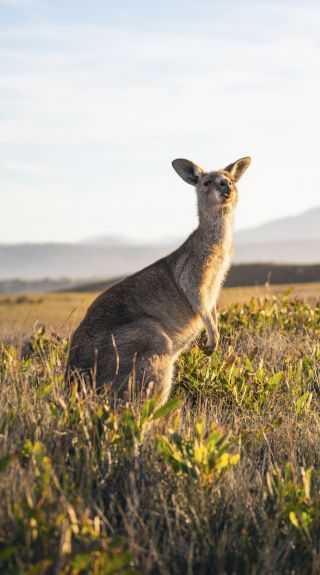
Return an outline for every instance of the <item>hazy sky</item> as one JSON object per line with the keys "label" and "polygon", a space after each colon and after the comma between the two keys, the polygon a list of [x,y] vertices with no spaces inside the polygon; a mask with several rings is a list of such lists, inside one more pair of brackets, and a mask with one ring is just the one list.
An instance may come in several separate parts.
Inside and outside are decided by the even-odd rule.
{"label": "hazy sky", "polygon": [[320,188],[318,172],[320,148],[320,1],[180,0],[104,0],[0,0],[0,242],[43,241],[70,241],[106,234],[115,234],[135,238],[153,239],[187,235],[196,224],[194,190],[177,177],[170,163],[176,156],[189,158],[206,168],[220,168],[244,155],[252,155],[252,165],[239,186],[240,200],[237,212],[237,228],[256,225],[268,220],[296,213],[320,204]]}

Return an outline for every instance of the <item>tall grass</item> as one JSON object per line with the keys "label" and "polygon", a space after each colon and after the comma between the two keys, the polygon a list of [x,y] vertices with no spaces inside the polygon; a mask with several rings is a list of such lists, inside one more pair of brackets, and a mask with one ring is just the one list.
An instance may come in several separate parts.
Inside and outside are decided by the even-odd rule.
{"label": "tall grass", "polygon": [[8,574],[109,574],[113,573],[210,574],[320,573],[320,458],[319,311],[317,307],[286,297],[251,301],[245,305],[233,305],[220,315],[221,347],[210,359],[196,349],[184,354],[179,362],[171,401],[161,409],[153,399],[139,407],[128,405],[112,409],[104,396],[97,397],[92,389],[66,390],[62,379],[68,342],[56,336],[48,338],[41,328],[22,346],[7,342],[1,346],[0,365],[1,394],[0,437],[0,572]]}

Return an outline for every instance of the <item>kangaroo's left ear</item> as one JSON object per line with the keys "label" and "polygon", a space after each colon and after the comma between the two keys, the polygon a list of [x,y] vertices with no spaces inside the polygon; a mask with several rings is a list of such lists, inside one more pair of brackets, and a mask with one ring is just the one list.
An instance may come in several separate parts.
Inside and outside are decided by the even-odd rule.
{"label": "kangaroo's left ear", "polygon": [[244,157],[231,164],[227,166],[224,170],[230,173],[233,178],[236,182],[240,179],[249,166],[251,162],[251,158],[249,157]]}
{"label": "kangaroo's left ear", "polygon": [[180,158],[175,160],[171,163],[174,169],[182,179],[191,185],[196,186],[199,181],[200,177],[204,172],[199,166],[190,161],[185,159]]}

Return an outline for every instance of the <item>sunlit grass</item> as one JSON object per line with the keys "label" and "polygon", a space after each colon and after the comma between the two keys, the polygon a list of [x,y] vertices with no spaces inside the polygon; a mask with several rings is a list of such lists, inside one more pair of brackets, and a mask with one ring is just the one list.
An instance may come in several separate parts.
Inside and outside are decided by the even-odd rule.
{"label": "sunlit grass", "polygon": [[320,392],[319,309],[316,305],[285,295],[279,298],[270,295],[267,299],[254,299],[247,303],[230,305],[220,316],[221,346],[210,359],[195,348],[183,354],[178,363],[171,401],[160,409],[156,400],[149,400],[143,406],[127,405],[111,408],[105,397],[96,395],[92,389],[66,389],[63,377],[68,341],[65,334],[50,334],[38,326],[21,345],[6,336],[0,352],[1,405],[0,422],[0,572],[37,574],[188,573],[318,573],[320,562]]}

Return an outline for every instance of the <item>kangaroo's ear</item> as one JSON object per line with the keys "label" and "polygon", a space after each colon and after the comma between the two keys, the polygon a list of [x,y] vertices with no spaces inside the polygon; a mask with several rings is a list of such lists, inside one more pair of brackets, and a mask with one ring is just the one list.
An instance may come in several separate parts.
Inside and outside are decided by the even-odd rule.
{"label": "kangaroo's ear", "polygon": [[180,159],[176,159],[171,163],[174,169],[183,180],[192,185],[196,186],[199,181],[200,177],[204,172],[201,168],[192,162],[188,160],[179,158]]}
{"label": "kangaroo's ear", "polygon": [[227,166],[224,170],[230,173],[233,178],[236,182],[240,179],[249,166],[251,162],[251,158],[249,157],[244,157],[231,164]]}

